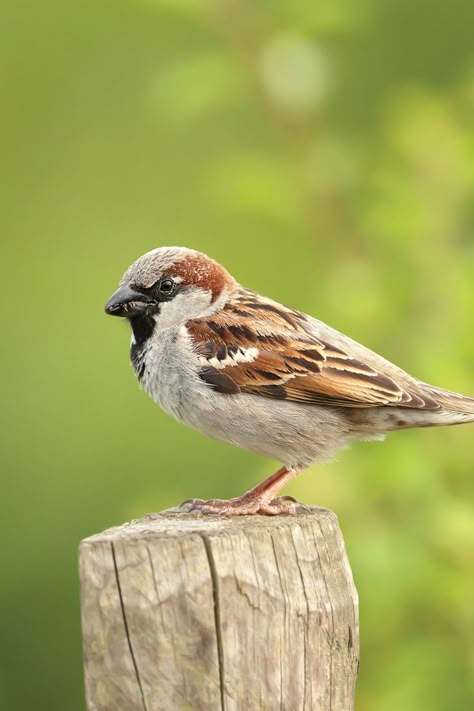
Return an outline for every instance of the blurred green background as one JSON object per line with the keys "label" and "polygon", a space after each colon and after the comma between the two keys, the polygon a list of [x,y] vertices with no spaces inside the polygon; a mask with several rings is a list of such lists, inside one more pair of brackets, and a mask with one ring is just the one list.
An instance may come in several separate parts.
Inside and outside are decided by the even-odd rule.
{"label": "blurred green background", "polygon": [[[2,0],[0,12],[2,329],[2,541],[0,707],[8,711],[77,711],[84,710],[76,552],[81,537],[190,497],[236,496],[270,473],[276,464],[206,439],[169,419],[138,388],[128,362],[127,325],[103,315],[103,305],[131,261],[154,246],[176,244],[198,248],[223,262],[242,283],[312,313],[399,363],[420,378],[474,395],[474,6],[471,0],[319,0],[68,0]],[[315,468],[286,490],[302,500],[334,508],[340,518],[361,600],[361,660],[357,711],[456,711],[474,708],[474,622],[473,427],[395,433],[383,444],[358,444],[332,464]]]}

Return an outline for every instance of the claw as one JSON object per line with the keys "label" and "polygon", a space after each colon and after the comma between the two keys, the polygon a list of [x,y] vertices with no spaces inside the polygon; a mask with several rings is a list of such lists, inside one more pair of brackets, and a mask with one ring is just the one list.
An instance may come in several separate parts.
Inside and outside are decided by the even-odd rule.
{"label": "claw", "polygon": [[292,515],[311,512],[312,507],[301,503],[291,496],[284,496],[275,498],[268,503],[268,515],[276,515],[280,514],[285,515]]}
{"label": "claw", "polygon": [[183,511],[192,511],[195,505],[203,504],[207,502],[203,499],[187,499],[180,504],[179,509],[183,509]]}

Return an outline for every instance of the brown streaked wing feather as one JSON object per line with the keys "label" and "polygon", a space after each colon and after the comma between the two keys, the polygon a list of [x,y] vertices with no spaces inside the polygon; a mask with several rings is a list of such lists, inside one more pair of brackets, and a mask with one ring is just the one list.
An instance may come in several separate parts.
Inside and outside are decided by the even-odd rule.
{"label": "brown streaked wing feather", "polygon": [[[237,299],[230,302],[218,313],[208,318],[189,321],[187,327],[198,353],[203,359],[202,379],[222,393],[239,392],[309,404],[322,404],[346,407],[364,407],[395,406],[436,409],[440,406],[414,383],[403,387],[387,374],[351,356],[340,348],[319,340],[307,332],[301,323],[302,315],[245,290]],[[246,354],[252,355],[246,361]]]}

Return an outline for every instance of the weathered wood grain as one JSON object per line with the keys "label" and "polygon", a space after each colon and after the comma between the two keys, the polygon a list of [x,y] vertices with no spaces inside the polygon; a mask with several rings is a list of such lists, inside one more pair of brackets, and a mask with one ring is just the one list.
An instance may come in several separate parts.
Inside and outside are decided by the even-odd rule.
{"label": "weathered wood grain", "polygon": [[336,516],[323,508],[296,516],[224,518],[199,516],[171,511],[152,515],[87,539],[81,543],[80,566],[86,692],[88,711],[255,711],[351,711],[354,706],[354,691],[358,662],[358,601]]}

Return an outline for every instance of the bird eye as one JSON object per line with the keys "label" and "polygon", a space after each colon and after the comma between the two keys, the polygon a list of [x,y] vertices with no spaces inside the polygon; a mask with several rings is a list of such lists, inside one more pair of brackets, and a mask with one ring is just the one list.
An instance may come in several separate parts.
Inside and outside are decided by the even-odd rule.
{"label": "bird eye", "polygon": [[175,283],[173,279],[169,278],[165,278],[161,280],[159,284],[159,288],[160,292],[166,295],[170,295],[174,290],[175,286]]}

